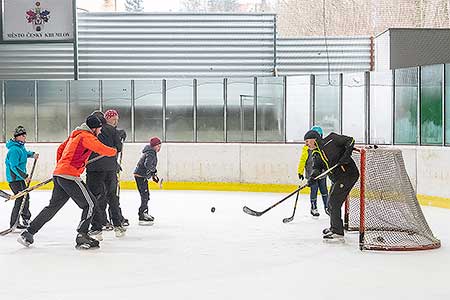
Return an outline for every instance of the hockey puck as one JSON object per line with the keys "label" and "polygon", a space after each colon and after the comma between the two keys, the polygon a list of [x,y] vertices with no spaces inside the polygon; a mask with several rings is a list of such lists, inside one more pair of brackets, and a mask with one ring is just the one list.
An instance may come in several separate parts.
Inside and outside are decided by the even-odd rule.
{"label": "hockey puck", "polygon": [[381,236],[378,236],[376,239],[377,241],[381,243],[385,243],[385,239]]}
{"label": "hockey puck", "polygon": [[215,207],[211,207],[211,212],[214,213],[215,211]]}

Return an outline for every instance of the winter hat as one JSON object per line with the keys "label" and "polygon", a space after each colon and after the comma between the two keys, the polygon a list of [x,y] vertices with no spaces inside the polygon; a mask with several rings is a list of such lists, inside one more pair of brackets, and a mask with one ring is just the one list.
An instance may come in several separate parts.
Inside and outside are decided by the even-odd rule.
{"label": "winter hat", "polygon": [[91,113],[91,115],[93,115],[99,118],[102,123],[102,124],[106,124],[106,119],[104,117],[103,111],[102,113],[100,110],[97,110]]}
{"label": "winter hat", "polygon": [[314,126],[310,129],[316,131],[320,134],[321,137],[323,137],[323,131],[321,127],[319,126]]}
{"label": "winter hat", "polygon": [[157,137],[152,137],[150,140],[150,146],[153,147],[157,145],[161,144],[161,140]]}
{"label": "winter hat", "polygon": [[104,114],[104,118],[107,120],[111,119],[113,117],[118,116],[118,112],[116,110],[110,109],[111,110],[107,110]]}
{"label": "winter hat", "polygon": [[21,125],[20,125],[16,127],[13,134],[14,136],[15,137],[16,137],[27,134],[26,129]]}
{"label": "winter hat", "polygon": [[304,140],[311,139],[317,139],[315,140],[321,139],[321,137],[319,133],[315,130],[310,130],[307,132],[306,133],[304,137]]}
{"label": "winter hat", "polygon": [[99,128],[102,127],[102,123],[100,119],[96,116],[95,115],[91,115],[87,117],[86,121],[86,125],[91,129]]}

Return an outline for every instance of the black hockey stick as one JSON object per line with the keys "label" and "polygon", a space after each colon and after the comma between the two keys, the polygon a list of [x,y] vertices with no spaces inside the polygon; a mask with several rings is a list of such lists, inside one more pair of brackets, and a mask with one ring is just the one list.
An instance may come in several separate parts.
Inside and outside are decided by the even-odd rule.
{"label": "black hockey stick", "polygon": [[294,218],[296,210],[298,199],[299,197],[299,193],[301,192],[297,192],[294,208],[293,213],[291,217],[285,218],[283,219],[283,223],[287,223],[291,222]]}
{"label": "black hockey stick", "polygon": [[[287,223],[291,222],[294,218],[296,210],[298,200],[299,192],[296,197],[296,201],[295,201],[293,213],[291,217],[285,218],[283,219],[283,223]],[[325,174],[325,173],[322,174],[315,178],[316,181],[326,175]],[[338,165],[334,165],[329,171],[330,171],[336,167]]]}
{"label": "black hockey stick", "polygon": [[[11,200],[15,200],[27,194],[32,191],[41,187],[47,184],[52,181],[53,181],[53,177],[52,177],[33,186],[31,186],[23,190],[17,194],[13,195],[9,195],[9,197],[3,197],[6,198],[5,202]],[[98,159],[105,157],[103,156],[99,156],[89,160],[86,164],[86,165],[95,161],[100,160]]]}
{"label": "black hockey stick", "polygon": [[[305,183],[298,188],[287,196],[282,199],[274,204],[263,211],[259,212],[251,209],[246,206],[243,207],[243,211],[248,214],[255,216],[260,216],[264,214],[268,211],[275,207],[294,195],[294,194],[298,192],[304,188],[309,184]],[[335,168],[339,165],[335,165],[321,174],[317,176],[314,180],[317,180],[325,176]]]}
{"label": "black hockey stick", "polygon": [[[21,214],[23,211],[25,204],[29,197],[29,194],[27,194],[22,200],[22,202],[20,206],[16,220],[12,227],[0,232],[0,235],[3,236],[8,234],[14,231],[17,227],[18,226]],[[33,164],[30,175],[30,180],[27,185],[26,187],[28,188],[30,186],[31,180],[33,176],[36,166],[37,162],[37,160],[35,157]]]}

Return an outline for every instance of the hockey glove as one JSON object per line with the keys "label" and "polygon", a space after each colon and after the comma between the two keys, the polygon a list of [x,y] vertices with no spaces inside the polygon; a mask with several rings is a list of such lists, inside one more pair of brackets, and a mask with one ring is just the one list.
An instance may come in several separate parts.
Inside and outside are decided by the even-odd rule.
{"label": "hockey glove", "polygon": [[127,135],[124,129],[118,129],[119,135],[122,141],[125,141],[127,136]]}
{"label": "hockey glove", "polygon": [[303,174],[300,174],[299,172],[298,177],[300,180],[303,180],[304,178]]}
{"label": "hockey glove", "polygon": [[156,183],[159,183],[159,179],[157,175],[156,174],[152,176],[152,180]]}

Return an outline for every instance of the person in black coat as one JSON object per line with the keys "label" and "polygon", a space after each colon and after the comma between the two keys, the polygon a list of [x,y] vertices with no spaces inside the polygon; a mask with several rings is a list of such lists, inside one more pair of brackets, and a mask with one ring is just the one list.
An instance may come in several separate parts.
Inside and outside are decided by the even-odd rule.
{"label": "person in black coat", "polygon": [[[106,205],[109,204],[111,215],[111,220],[115,230],[116,237],[120,237],[124,235],[126,230],[122,225],[122,218],[120,210],[119,201],[116,191],[117,191],[118,180],[117,173],[120,167],[117,161],[117,156],[112,157],[103,157],[87,165],[87,171],[86,182],[90,190],[95,197],[97,203],[92,222],[90,233],[92,237],[100,241],[102,240],[102,226],[107,223]],[[116,110],[109,110],[104,113],[103,121],[104,121],[101,131],[97,138],[104,144],[117,149],[118,153],[122,151],[123,145],[122,135],[116,127],[120,118]],[[89,159],[91,160],[96,158],[99,154],[93,153]]]}
{"label": "person in black coat", "polygon": [[157,137],[151,137],[149,145],[146,145],[142,151],[142,155],[138,162],[137,166],[134,171],[134,175],[138,190],[140,194],[141,200],[141,205],[138,212],[139,218],[139,225],[153,225],[154,217],[149,214],[148,209],[149,194],[148,181],[150,179],[157,183],[160,181],[157,175],[157,154],[160,150],[161,146],[161,140]]}
{"label": "person in black coat", "polygon": [[330,133],[327,137],[323,138],[315,130],[310,130],[305,134],[304,139],[307,146],[316,147],[317,155],[314,155],[312,166],[313,171],[309,180],[309,186],[314,182],[314,178],[320,174],[324,166],[328,169],[338,164],[338,167],[331,171],[328,175],[332,183],[329,195],[328,203],[328,207],[330,215],[330,228],[323,229],[323,238],[326,240],[343,240],[344,234],[343,222],[341,216],[341,208],[346,198],[357,181],[359,177],[359,171],[354,161],[351,156],[354,146],[354,138],[334,133]]}

